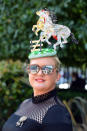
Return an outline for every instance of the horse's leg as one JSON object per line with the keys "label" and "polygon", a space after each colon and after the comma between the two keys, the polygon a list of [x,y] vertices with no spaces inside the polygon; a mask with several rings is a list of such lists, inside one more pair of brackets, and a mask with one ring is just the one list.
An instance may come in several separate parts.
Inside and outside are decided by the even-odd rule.
{"label": "horse's leg", "polygon": [[60,48],[62,46],[61,39],[61,38],[58,34],[57,37],[57,42],[53,45],[55,46],[53,46],[56,51],[56,46],[60,45]]}
{"label": "horse's leg", "polygon": [[45,36],[44,32],[41,32],[40,34],[40,38],[41,42],[44,42],[45,40],[46,34]]}
{"label": "horse's leg", "polygon": [[51,37],[51,34],[46,35],[46,38],[45,39],[48,44],[51,45],[51,42],[49,42],[49,38]]}
{"label": "horse's leg", "polygon": [[33,25],[32,30],[34,33],[35,29],[36,27],[37,29],[37,25]]}
{"label": "horse's leg", "polygon": [[41,30],[38,28],[37,29],[35,32],[36,36],[38,36],[38,32]]}
{"label": "horse's leg", "polygon": [[48,39],[47,35],[42,35],[40,38],[42,42],[46,41],[50,46],[51,44],[52,43],[48,41]]}
{"label": "horse's leg", "polygon": [[62,41],[63,44],[67,43],[67,39],[65,38],[63,38],[63,43]]}
{"label": "horse's leg", "polygon": [[56,42],[53,46],[53,47],[56,51],[56,46],[61,44],[58,43],[60,42]]}
{"label": "horse's leg", "polygon": [[50,35],[49,35],[43,32],[41,32],[40,37],[41,42],[47,41],[46,42],[50,45],[51,45],[51,41],[50,43],[48,39],[52,36]]}
{"label": "horse's leg", "polygon": [[40,35],[40,39],[43,43],[45,41],[49,44],[51,44],[48,40],[47,34],[46,34],[43,32],[42,31]]}
{"label": "horse's leg", "polygon": [[47,38],[46,41],[50,46],[51,44],[52,43],[48,41],[48,40]]}

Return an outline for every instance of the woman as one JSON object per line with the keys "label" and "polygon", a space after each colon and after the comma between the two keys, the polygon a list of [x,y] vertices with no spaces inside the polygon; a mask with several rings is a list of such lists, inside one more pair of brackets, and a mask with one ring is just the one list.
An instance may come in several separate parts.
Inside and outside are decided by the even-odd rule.
{"label": "woman", "polygon": [[44,49],[37,53],[35,51],[29,55],[30,61],[30,63],[28,67],[29,79],[29,81],[33,89],[33,91],[32,98],[25,100],[19,107],[16,112],[12,114],[12,115],[5,124],[3,128],[3,131],[72,131],[72,124],[71,120],[70,115],[65,107],[60,101],[57,97],[56,92],[55,85],[57,81],[58,81],[60,76],[59,73],[60,62],[56,55],[56,53],[53,49],[49,50],[50,49]]}

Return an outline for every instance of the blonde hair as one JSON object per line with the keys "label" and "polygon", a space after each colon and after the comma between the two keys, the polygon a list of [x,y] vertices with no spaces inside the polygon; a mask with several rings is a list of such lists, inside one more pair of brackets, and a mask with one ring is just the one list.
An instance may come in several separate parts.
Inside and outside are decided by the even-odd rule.
{"label": "blonde hair", "polygon": [[58,57],[57,56],[53,56],[54,59],[56,63],[56,67],[58,72],[59,72],[61,63]]}

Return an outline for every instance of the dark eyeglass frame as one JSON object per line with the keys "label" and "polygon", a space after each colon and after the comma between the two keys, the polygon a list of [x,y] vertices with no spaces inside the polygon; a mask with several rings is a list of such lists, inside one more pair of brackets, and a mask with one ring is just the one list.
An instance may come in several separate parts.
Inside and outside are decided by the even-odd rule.
{"label": "dark eyeglass frame", "polygon": [[[48,75],[48,74],[52,74],[54,72],[55,68],[57,72],[57,67],[52,65],[45,65],[41,67],[40,66],[36,64],[31,64],[33,65],[28,65],[28,70],[29,74],[36,74],[41,70],[43,74]],[[36,72],[34,72],[35,70],[31,70],[31,67],[35,67],[36,66]],[[47,68],[47,70],[44,69]],[[48,71],[48,72],[47,73],[47,71]]]}

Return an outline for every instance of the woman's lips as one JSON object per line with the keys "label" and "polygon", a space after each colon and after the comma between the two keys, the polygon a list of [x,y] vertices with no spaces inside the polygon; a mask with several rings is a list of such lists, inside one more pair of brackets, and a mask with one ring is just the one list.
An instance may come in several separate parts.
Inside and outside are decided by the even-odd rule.
{"label": "woman's lips", "polygon": [[40,82],[44,82],[45,80],[40,78],[36,78],[38,79],[35,79],[35,81]]}

